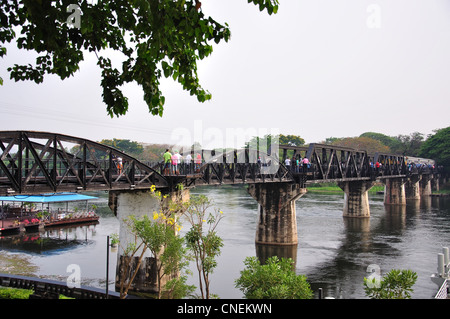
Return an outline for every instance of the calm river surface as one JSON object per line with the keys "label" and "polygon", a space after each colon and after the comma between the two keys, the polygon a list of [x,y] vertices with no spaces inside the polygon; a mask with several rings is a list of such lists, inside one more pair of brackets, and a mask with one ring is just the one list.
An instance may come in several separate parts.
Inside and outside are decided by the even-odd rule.
{"label": "calm river surface", "polygon": [[[211,290],[221,298],[242,298],[242,293],[233,286],[244,266],[243,261],[248,256],[257,256],[261,258],[271,254],[293,257],[296,261],[296,273],[306,275],[317,295],[317,288],[323,288],[325,296],[337,298],[366,298],[363,287],[363,277],[370,275],[365,271],[370,264],[379,265],[382,275],[392,269],[410,269],[418,273],[418,280],[414,287],[413,298],[432,298],[437,291],[437,285],[430,281],[430,275],[437,271],[437,256],[444,246],[450,246],[450,198],[430,198],[418,205],[411,201],[404,208],[384,206],[382,195],[370,195],[371,219],[346,219],[342,217],[343,194],[306,194],[296,202],[299,243],[296,249],[287,249],[267,251],[267,247],[256,247],[254,242],[258,205],[241,186],[217,187],[201,187],[191,190],[191,194],[206,194],[225,214],[217,229],[225,243],[218,261],[218,266],[211,280]],[[0,272],[28,275],[60,280],[65,280],[72,272],[67,267],[72,263],[80,266],[82,284],[101,288],[105,287],[106,269],[106,236],[119,232],[119,223],[107,206],[107,193],[96,193],[100,198],[95,204],[99,206],[100,224],[4,238],[0,239]],[[109,286],[113,291],[117,256],[114,250],[110,252]],[[191,276],[190,283],[195,284],[196,276]]]}

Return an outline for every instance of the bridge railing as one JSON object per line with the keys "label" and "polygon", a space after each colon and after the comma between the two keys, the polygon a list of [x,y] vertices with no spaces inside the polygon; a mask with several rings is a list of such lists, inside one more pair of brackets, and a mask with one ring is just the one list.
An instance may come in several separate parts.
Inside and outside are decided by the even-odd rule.
{"label": "bridge railing", "polygon": [[66,283],[52,280],[29,277],[25,276],[0,273],[0,286],[15,288],[28,289],[34,290],[33,298],[40,298],[51,299],[58,298],[60,294],[69,297],[77,299],[120,299],[120,294],[113,291],[108,291],[108,295],[105,289],[84,286],[76,287],[69,287]]}
{"label": "bridge railing", "polygon": [[[385,178],[399,176],[408,176],[414,174],[425,174],[436,173],[437,169],[433,166],[424,164],[425,159],[410,161],[404,155],[386,154],[369,154],[365,151],[357,150],[345,147],[338,147],[321,144],[311,144],[307,146],[299,146],[277,145],[278,153],[271,156],[256,150],[246,149],[223,151],[199,150],[191,152],[191,160],[187,163],[184,155],[176,166],[171,161],[166,171],[162,162],[148,164],[160,173],[167,176],[180,176],[191,175],[199,181],[208,184],[239,183],[255,183],[277,181],[294,181],[299,183],[312,182],[323,182],[354,179],[374,180],[378,178]],[[197,162],[197,153],[201,161]]]}
{"label": "bridge railing", "polygon": [[155,163],[149,163],[147,164],[165,176],[186,176],[186,181],[187,185],[196,184],[227,184],[261,182],[266,182],[293,181],[294,177],[288,169],[280,164],[277,157],[269,155],[265,152],[260,152],[257,150],[247,148],[245,149],[221,151],[213,150],[205,150],[191,151],[191,160],[186,160],[187,154],[182,154],[182,158],[179,163],[170,161],[166,167],[163,161]]}

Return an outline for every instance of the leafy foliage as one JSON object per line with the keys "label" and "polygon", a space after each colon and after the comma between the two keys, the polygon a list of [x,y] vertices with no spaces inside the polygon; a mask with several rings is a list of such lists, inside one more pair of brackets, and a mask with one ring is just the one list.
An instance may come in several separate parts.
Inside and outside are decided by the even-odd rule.
{"label": "leafy foliage", "polygon": [[132,156],[138,156],[143,153],[144,148],[141,144],[135,141],[131,141],[128,139],[119,139],[113,138],[112,140],[108,139],[104,139],[100,141],[101,144],[116,148],[117,149],[124,152],[125,153]]}
{"label": "leafy foliage", "polygon": [[401,270],[393,269],[385,275],[379,282],[376,282],[376,277],[371,280],[364,278],[364,289],[367,296],[374,299],[410,299],[413,291],[412,287],[415,283],[417,279],[417,274],[410,270]]}
{"label": "leafy foliage", "polygon": [[388,147],[389,147],[390,151],[396,152],[395,151],[401,148],[401,143],[399,139],[395,137],[384,135],[386,134],[371,132],[366,132],[362,134],[361,133],[360,137],[365,137],[373,139],[379,141],[384,145]]}
{"label": "leafy foliage", "polygon": [[306,280],[306,277],[302,275],[296,275],[293,269],[294,261],[291,259],[279,259],[276,255],[268,259],[265,265],[261,265],[259,261],[256,257],[247,257],[244,262],[247,268],[241,271],[241,276],[235,281],[236,287],[242,291],[247,299],[308,299],[312,298],[312,291],[309,284]]}
{"label": "leafy foliage", "polygon": [[382,133],[366,132],[357,137],[350,137],[340,138],[330,137],[325,139],[324,143],[329,144],[354,148],[363,150],[367,150],[370,152],[387,152],[395,154],[400,154],[408,156],[419,156],[419,152],[424,140],[424,135],[418,132],[414,132],[408,135],[388,136]]}
{"label": "leafy foliage", "polygon": [[435,130],[435,134],[428,138],[423,144],[420,151],[420,156],[428,158],[432,158],[437,161],[438,165],[443,165],[449,173],[450,169],[450,127],[446,128]]}
{"label": "leafy foliage", "polygon": [[412,156],[418,156],[420,151],[421,146],[424,140],[424,134],[418,132],[414,132],[409,135],[398,135],[397,138],[400,142],[399,147],[398,149],[395,149],[395,152],[400,154]]}
{"label": "leafy foliage", "polygon": [[356,149],[362,150],[366,150],[370,153],[381,152],[389,152],[389,147],[383,145],[380,141],[367,137],[357,137],[353,138],[349,137],[347,138],[337,139],[330,144],[345,147],[350,147]]}
{"label": "leafy foliage", "polygon": [[[186,285],[186,276],[180,276],[170,280],[162,288],[163,277],[170,278],[174,273],[179,273],[187,266],[188,262],[186,258],[186,250],[183,245],[185,240],[176,234],[181,228],[176,217],[176,213],[183,209],[183,204],[179,201],[174,201],[166,200],[168,196],[163,196],[159,191],[155,191],[155,186],[150,189],[154,197],[160,200],[160,210],[153,212],[152,217],[145,215],[140,218],[131,215],[127,221],[128,225],[132,231],[141,242],[143,246],[143,252],[148,248],[155,259],[158,287],[158,296],[159,300],[163,296],[167,298],[182,298],[194,290],[193,286]],[[142,253],[140,259],[142,259]]]}
{"label": "leafy foliage", "polygon": [[[102,78],[101,82],[103,100],[111,117],[126,114],[129,106],[128,99],[123,93],[121,88],[124,84],[133,82],[142,87],[144,93],[143,97],[151,114],[162,116],[165,99],[160,89],[160,80],[162,76],[175,80],[187,91],[201,102],[211,99],[211,93],[201,87],[197,74],[197,61],[209,56],[213,50],[212,44],[230,40],[231,33],[228,25],[219,23],[212,18],[203,15],[200,0],[130,0],[77,1],[77,8],[80,15],[80,28],[67,22],[72,17],[68,8],[74,2],[70,0],[43,1],[39,0],[8,0],[1,3],[0,10],[0,44],[7,43],[15,40],[19,49],[35,51],[38,55],[35,65],[15,65],[8,68],[11,78],[17,81],[30,80],[39,83],[43,82],[45,74],[54,74],[64,79],[74,75],[86,52],[94,52],[97,56]],[[278,0],[247,0],[270,14],[278,12]],[[108,55],[112,51],[121,52],[122,60],[116,67]],[[0,57],[7,55],[6,47],[0,45]],[[20,35],[15,34],[20,29]]]}
{"label": "leafy foliage", "polygon": [[186,233],[185,238],[187,246],[193,253],[196,263],[198,273],[199,283],[202,299],[210,299],[210,280],[209,276],[217,266],[216,257],[220,254],[223,243],[222,239],[215,230],[222,217],[222,211],[209,212],[212,206],[212,202],[204,195],[198,195],[191,198],[187,209],[184,213],[191,226],[190,230]]}

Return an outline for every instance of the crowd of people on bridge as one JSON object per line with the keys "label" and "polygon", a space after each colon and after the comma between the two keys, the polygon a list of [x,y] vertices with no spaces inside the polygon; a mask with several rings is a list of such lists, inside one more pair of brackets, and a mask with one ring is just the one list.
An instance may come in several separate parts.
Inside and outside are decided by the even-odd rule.
{"label": "crowd of people on bridge", "polygon": [[200,172],[200,167],[202,163],[202,156],[198,151],[195,155],[190,153],[189,153],[184,157],[180,154],[178,150],[174,150],[172,154],[168,148],[163,155],[163,175],[186,175]]}
{"label": "crowd of people on bridge", "polygon": [[[424,173],[438,173],[443,171],[443,166],[437,166],[431,163],[425,163],[409,161],[406,159],[404,163],[398,161],[396,162],[392,159],[383,159],[380,161],[369,161],[369,171],[368,169],[370,175],[378,176],[391,173],[389,171],[396,167],[400,171],[398,172],[403,174]],[[317,163],[311,163],[307,157],[302,158],[298,153],[291,158],[287,156],[284,160],[284,164],[287,169],[293,173],[306,173],[315,171]],[[339,164],[342,171],[346,169],[347,164],[346,162],[341,162],[338,164],[331,164],[330,174],[335,176],[338,169]],[[324,168],[330,164],[325,162],[323,162]],[[357,165],[359,167],[361,163]]]}
{"label": "crowd of people on bridge", "polygon": [[288,157],[286,158],[284,163],[287,169],[295,173],[306,173],[311,167],[311,163],[310,163],[308,158],[304,157],[306,158],[296,157],[294,156],[292,159]]}

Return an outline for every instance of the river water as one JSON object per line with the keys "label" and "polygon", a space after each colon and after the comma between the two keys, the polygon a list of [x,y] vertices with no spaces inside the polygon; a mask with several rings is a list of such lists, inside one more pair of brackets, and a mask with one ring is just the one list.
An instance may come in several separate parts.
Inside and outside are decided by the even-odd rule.
{"label": "river water", "polygon": [[[442,252],[442,247],[450,245],[450,198],[428,198],[420,203],[408,202],[406,207],[384,206],[382,195],[370,195],[371,219],[348,219],[342,217],[343,194],[306,194],[296,202],[299,243],[295,249],[256,246],[254,242],[257,216],[257,203],[250,197],[243,186],[223,186],[219,187],[199,187],[191,190],[191,194],[205,194],[225,213],[218,227],[218,231],[224,242],[218,265],[211,279],[211,292],[222,298],[242,298],[242,293],[233,285],[244,267],[243,260],[249,256],[258,256],[261,260],[272,254],[296,259],[296,273],[306,275],[317,297],[318,288],[322,288],[326,297],[355,299],[366,298],[363,287],[363,278],[369,275],[366,271],[369,265],[378,265],[382,275],[392,269],[411,269],[419,275],[414,288],[413,298],[432,299],[438,288],[429,278],[437,269],[437,254]],[[104,288],[106,275],[106,237],[119,231],[119,223],[107,206],[107,193],[95,193],[100,197],[96,203],[100,217],[100,224],[14,236],[4,236],[0,241],[0,272],[36,276],[63,281],[74,272],[70,265],[77,264],[82,285]],[[117,253],[113,248],[110,252],[109,273],[109,286],[113,291]],[[189,279],[190,284],[196,284],[196,275]]]}

